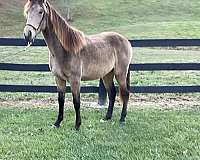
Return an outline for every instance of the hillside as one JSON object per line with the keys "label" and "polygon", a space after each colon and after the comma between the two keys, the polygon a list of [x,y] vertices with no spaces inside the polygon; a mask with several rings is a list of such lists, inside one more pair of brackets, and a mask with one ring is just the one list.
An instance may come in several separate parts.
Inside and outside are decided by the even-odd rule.
{"label": "hillside", "polygon": [[[108,0],[77,0],[72,2],[72,6],[73,20],[72,25],[83,31],[87,34],[92,34],[97,33],[103,31],[116,31],[123,34],[130,38],[198,38],[200,35],[200,15],[199,17],[200,9],[200,1],[198,0],[177,0],[178,1],[170,0]],[[21,37],[25,21],[23,14],[23,6],[26,0],[14,0],[10,1],[0,0],[0,37]],[[61,0],[57,1],[53,0],[58,9],[63,4],[60,4]]]}

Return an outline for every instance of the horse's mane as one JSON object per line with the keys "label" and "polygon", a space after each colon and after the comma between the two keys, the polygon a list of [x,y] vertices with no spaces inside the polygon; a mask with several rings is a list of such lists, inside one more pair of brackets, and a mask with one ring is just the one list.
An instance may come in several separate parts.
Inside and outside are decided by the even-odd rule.
{"label": "horse's mane", "polygon": [[74,28],[67,23],[59,14],[51,5],[50,7],[50,19],[53,26],[54,31],[57,36],[57,37],[60,41],[60,42],[64,48],[65,49],[70,52],[75,53],[79,52],[83,47],[86,43],[86,40],[84,34],[80,31]]}
{"label": "horse's mane", "polygon": [[[48,3],[50,2],[46,2],[48,6],[49,12],[50,20],[53,26],[53,29],[55,33],[61,44],[65,50],[70,52],[71,53],[77,53],[84,47],[86,43],[86,39],[84,34],[80,31],[69,25],[64,18],[62,18],[60,14]],[[28,1],[24,8],[24,12],[26,16],[26,14],[31,5],[31,1],[29,0]]]}

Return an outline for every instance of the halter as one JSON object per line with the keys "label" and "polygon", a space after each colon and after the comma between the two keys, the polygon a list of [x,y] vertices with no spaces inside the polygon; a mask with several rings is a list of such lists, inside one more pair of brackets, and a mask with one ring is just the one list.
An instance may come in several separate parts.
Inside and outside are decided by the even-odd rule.
{"label": "halter", "polygon": [[[41,20],[37,28],[31,24],[27,23],[26,22],[26,26],[30,26],[31,27],[37,32],[39,29],[43,21],[45,16],[45,12],[44,12]],[[48,7],[47,2],[46,4],[44,1],[43,6],[41,6],[45,11],[48,10],[44,8],[44,5],[47,9]]]}
{"label": "halter", "polygon": [[44,13],[40,22],[37,28],[31,24],[27,23],[26,26],[30,26],[36,31],[38,31],[44,19],[44,17],[45,13]]}

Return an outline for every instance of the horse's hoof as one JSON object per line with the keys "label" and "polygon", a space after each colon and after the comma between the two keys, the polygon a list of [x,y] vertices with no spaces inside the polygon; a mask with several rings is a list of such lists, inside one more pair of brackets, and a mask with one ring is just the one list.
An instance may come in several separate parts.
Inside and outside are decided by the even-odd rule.
{"label": "horse's hoof", "polygon": [[107,116],[102,119],[106,121],[111,120],[112,117],[111,116]]}
{"label": "horse's hoof", "polygon": [[120,121],[120,123],[124,124],[125,123],[125,119],[123,118],[121,118]]}
{"label": "horse's hoof", "polygon": [[60,125],[56,125],[54,124],[50,127],[52,128],[56,128],[56,129],[60,127]]}
{"label": "horse's hoof", "polygon": [[75,130],[78,131],[80,130],[80,126],[75,126]]}
{"label": "horse's hoof", "polygon": [[106,121],[104,119],[100,119],[100,123],[105,123]]}
{"label": "horse's hoof", "polygon": [[111,120],[111,117],[104,117],[103,119],[104,121],[108,121]]}
{"label": "horse's hoof", "polygon": [[79,121],[75,123],[75,130],[78,131],[79,131],[81,124],[81,120],[79,120]]}

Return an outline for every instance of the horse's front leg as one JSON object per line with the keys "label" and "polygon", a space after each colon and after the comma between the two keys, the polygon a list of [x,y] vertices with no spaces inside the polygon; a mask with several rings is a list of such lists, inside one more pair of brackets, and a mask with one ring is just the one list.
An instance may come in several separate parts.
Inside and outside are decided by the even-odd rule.
{"label": "horse's front leg", "polygon": [[72,78],[71,78],[70,82],[73,99],[73,102],[74,106],[76,119],[75,122],[75,129],[78,130],[79,130],[81,123],[80,108],[80,79],[78,77]]}
{"label": "horse's front leg", "polygon": [[64,114],[64,107],[65,97],[66,85],[66,81],[63,80],[58,77],[56,77],[56,81],[58,93],[58,99],[59,107],[59,111],[57,119],[55,123],[54,122],[54,127],[58,128],[60,127],[60,123],[62,122]]}

